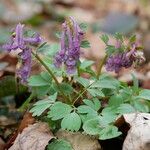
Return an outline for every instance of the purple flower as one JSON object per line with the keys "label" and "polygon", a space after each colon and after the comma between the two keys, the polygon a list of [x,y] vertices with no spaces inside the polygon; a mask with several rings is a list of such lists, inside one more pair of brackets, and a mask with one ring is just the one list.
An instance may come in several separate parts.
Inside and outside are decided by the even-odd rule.
{"label": "purple flower", "polygon": [[39,35],[39,34],[34,35],[36,36],[30,37],[24,37],[24,33],[23,31],[24,27],[25,26],[19,23],[16,27],[14,33],[10,38],[8,43],[4,44],[2,47],[3,49],[8,51],[9,53],[12,49],[13,50],[21,49],[22,50],[29,46],[31,44],[38,44],[42,42],[42,40],[40,36]]}
{"label": "purple flower", "polygon": [[75,73],[77,64],[78,60],[79,62],[80,52],[80,48],[81,42],[83,38],[84,33],[83,32],[79,26],[76,22],[73,17],[69,17],[62,25],[62,30],[61,41],[61,48],[59,52],[55,55],[54,63],[56,67],[60,67],[64,64],[66,68],[68,74],[72,74]]}
{"label": "purple flower", "polygon": [[145,60],[143,56],[143,52],[142,54],[138,54],[140,53],[136,50],[136,45],[138,44],[133,44],[130,51],[122,52],[115,54],[112,55],[108,57],[107,62],[106,60],[106,64],[105,66],[107,71],[115,71],[115,73],[118,73],[121,69],[121,68],[125,67],[123,68],[128,68],[132,66],[133,62],[135,65],[135,63],[139,63],[137,64],[144,62],[142,61],[146,61]]}
{"label": "purple flower", "polygon": [[19,54],[21,60],[21,64],[22,64],[20,68],[18,69],[17,70],[17,76],[21,79],[21,83],[26,83],[27,79],[29,78],[31,70],[31,62],[32,64],[31,59],[31,49],[29,48],[24,48],[26,49],[22,49],[24,50],[20,53]]}
{"label": "purple flower", "polygon": [[19,59],[21,59],[21,67],[17,69],[17,76],[21,79],[21,83],[26,83],[31,71],[31,51],[32,49],[30,47],[31,44],[39,44],[43,41],[42,40],[39,34],[35,34],[35,36],[31,37],[24,37],[24,33],[23,28],[24,30],[24,25],[23,25],[19,23],[16,27],[13,34],[12,35],[9,40],[10,41],[1,47],[9,52],[13,50],[21,49],[20,50],[22,51],[17,55],[19,55]]}

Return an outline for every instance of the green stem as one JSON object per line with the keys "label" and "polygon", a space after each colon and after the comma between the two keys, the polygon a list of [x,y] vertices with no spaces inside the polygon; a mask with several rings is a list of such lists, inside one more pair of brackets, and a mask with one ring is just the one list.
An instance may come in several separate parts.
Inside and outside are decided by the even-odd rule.
{"label": "green stem", "polygon": [[50,69],[45,63],[39,56],[40,55],[36,54],[32,51],[32,53],[34,56],[45,68],[54,80],[59,87],[59,83],[57,79],[53,73]]}
{"label": "green stem", "polygon": [[102,62],[101,60],[98,66],[97,76],[97,80],[98,79],[101,73],[103,65],[105,64],[107,57],[107,55],[105,55],[105,56],[102,60]]}
{"label": "green stem", "polygon": [[65,95],[60,86],[60,84],[57,79],[53,73],[43,60],[42,60],[38,54],[36,54],[32,51],[33,56],[42,64],[51,76],[54,80],[57,86],[65,100],[69,100],[67,96]]}
{"label": "green stem", "polygon": [[23,112],[26,108],[28,108],[30,102],[34,97],[35,96],[34,93],[31,93],[27,100],[25,101],[19,109],[19,111]]}
{"label": "green stem", "polygon": [[73,101],[73,106],[78,100],[87,90],[94,82],[92,83],[85,88],[83,88],[82,92],[81,90],[77,98]]}
{"label": "green stem", "polygon": [[77,102],[80,97],[85,93],[87,89],[83,89],[85,90],[81,91],[77,98],[74,100],[73,105]]}

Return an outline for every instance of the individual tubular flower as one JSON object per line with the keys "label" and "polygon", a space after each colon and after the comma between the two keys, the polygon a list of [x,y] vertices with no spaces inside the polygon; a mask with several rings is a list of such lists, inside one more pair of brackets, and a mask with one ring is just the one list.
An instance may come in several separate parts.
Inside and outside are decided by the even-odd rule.
{"label": "individual tubular flower", "polygon": [[19,23],[16,27],[14,31],[14,32],[9,40],[9,42],[3,45],[2,48],[8,51],[9,53],[11,50],[15,50],[19,49],[23,50],[24,49],[31,44],[38,44],[42,42],[42,40],[40,36],[39,35],[39,34],[34,35],[36,36],[30,37],[24,37],[24,33],[23,31],[24,27],[25,26]]}
{"label": "individual tubular flower", "polygon": [[32,49],[30,48],[31,44],[39,44],[43,41],[42,40],[39,34],[35,34],[35,36],[31,37],[26,37],[25,38],[23,28],[24,30],[24,25],[23,25],[19,23],[16,27],[13,34],[12,35],[8,43],[4,44],[2,47],[3,49],[8,51],[9,52],[13,50],[17,50],[18,49],[22,51],[18,54],[19,56],[20,61],[21,59],[21,66],[17,69],[16,73],[19,78],[20,78],[22,83],[26,83],[27,80],[30,74],[31,70],[31,51]]}
{"label": "individual tubular flower", "polygon": [[83,32],[79,26],[74,19],[75,18],[69,17],[62,25],[62,29],[63,29],[61,37],[61,48],[59,52],[55,55],[54,63],[56,67],[61,67],[63,63],[66,67],[66,69],[68,74],[72,74],[76,71],[77,63],[79,59],[80,55],[80,48],[81,42],[83,38]]}
{"label": "individual tubular flower", "polygon": [[121,69],[121,68],[125,67],[123,68],[128,68],[132,66],[133,64],[138,65],[142,63],[144,63],[142,62],[146,60],[145,59],[142,52],[137,51],[137,43],[136,43],[132,44],[132,45],[129,51],[122,52],[116,53],[118,54],[114,54],[110,56],[109,56],[106,62],[106,70],[109,71],[115,71],[115,73],[118,73]]}
{"label": "individual tubular flower", "polygon": [[17,76],[21,79],[21,83],[25,83],[29,77],[30,76],[31,68],[31,49],[29,48],[24,48],[26,49],[22,49],[24,50],[20,53],[19,54],[21,60],[21,64],[22,64],[20,68],[17,69]]}

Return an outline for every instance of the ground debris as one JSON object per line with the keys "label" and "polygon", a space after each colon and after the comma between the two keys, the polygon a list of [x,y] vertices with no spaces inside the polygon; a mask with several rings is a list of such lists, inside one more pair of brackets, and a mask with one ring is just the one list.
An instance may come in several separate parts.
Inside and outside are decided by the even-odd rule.
{"label": "ground debris", "polygon": [[130,124],[131,127],[125,140],[123,146],[123,150],[150,150],[150,114],[146,113],[135,113],[133,114],[129,114],[123,115],[125,119],[126,122]]}
{"label": "ground debris", "polygon": [[67,131],[59,130],[56,134],[57,137],[61,139],[64,139],[70,142],[74,150],[101,150],[101,147],[97,139],[88,135],[83,134],[79,132],[71,132]]}
{"label": "ground debris", "polygon": [[18,134],[18,135],[13,145],[13,146],[10,147],[9,150],[44,150],[48,143],[52,138],[54,138],[53,134],[50,132],[48,124],[46,123],[38,122],[40,123],[36,123],[32,125],[30,125],[26,128],[25,128],[21,134]]}

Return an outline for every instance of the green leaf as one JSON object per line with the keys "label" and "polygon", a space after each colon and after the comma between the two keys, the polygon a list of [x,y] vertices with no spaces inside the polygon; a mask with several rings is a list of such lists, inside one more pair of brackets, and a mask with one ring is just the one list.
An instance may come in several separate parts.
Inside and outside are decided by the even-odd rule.
{"label": "green leaf", "polygon": [[85,48],[90,48],[91,47],[89,41],[85,40],[83,42],[82,40],[80,47]]}
{"label": "green leaf", "polygon": [[111,96],[109,100],[109,104],[108,102],[109,106],[119,107],[118,106],[123,103],[123,100],[122,95],[118,94]]}
{"label": "green leaf", "polygon": [[95,88],[90,88],[86,90],[94,97],[101,96],[99,97],[104,97],[105,96],[102,91],[101,89]]}
{"label": "green leaf", "polygon": [[48,113],[48,117],[47,115],[48,118],[52,118],[52,120],[58,120],[63,118],[72,111],[72,107],[70,105],[62,103],[63,102],[55,102],[54,105],[53,105]]}
{"label": "green leaf", "polygon": [[38,75],[34,75],[29,78],[28,81],[28,85],[30,86],[34,86],[32,87],[37,86],[45,86],[50,85],[52,80],[51,79],[50,75],[46,72],[42,72],[42,73]]}
{"label": "green leaf", "polygon": [[94,82],[90,87],[100,88],[115,89],[119,87],[120,85],[119,81],[118,81],[115,79],[107,75],[101,75],[101,76],[98,81]]}
{"label": "green leaf", "polygon": [[89,100],[87,99],[83,100],[83,102],[94,110],[97,111],[100,109],[101,105],[100,101],[96,98],[92,99],[94,100]]}
{"label": "green leaf", "polygon": [[147,112],[148,114],[149,110],[149,107],[142,101],[138,100],[134,100],[133,104],[136,109],[137,110],[141,112]]}
{"label": "green leaf", "polygon": [[80,105],[77,109],[78,113],[85,114],[89,113],[90,114],[95,114],[97,112],[89,106],[85,105]]}
{"label": "green leaf", "polygon": [[84,86],[82,87],[88,87],[90,83],[90,81],[88,79],[80,77],[76,77],[75,80],[82,85]]}
{"label": "green leaf", "polygon": [[129,104],[121,104],[117,109],[117,113],[122,114],[135,112],[135,109]]}
{"label": "green leaf", "polygon": [[104,34],[100,37],[103,42],[107,45],[109,40],[109,37],[105,34]]}
{"label": "green leaf", "polygon": [[60,45],[57,43],[52,43],[51,45],[45,42],[46,43],[44,43],[38,47],[40,48],[37,49],[37,51],[42,53],[47,56],[54,56],[60,48]]}
{"label": "green leaf", "polygon": [[73,91],[73,87],[69,84],[64,82],[60,84],[60,87],[65,94],[68,95],[72,93]]}
{"label": "green leaf", "polygon": [[117,116],[117,112],[116,107],[106,107],[102,110],[101,114],[102,116],[101,120],[103,120],[100,122],[104,122],[102,123],[106,125],[110,123],[115,122]]}
{"label": "green leaf", "polygon": [[89,67],[93,65],[94,63],[94,61],[88,60],[84,60],[80,65],[80,69],[84,70]]}
{"label": "green leaf", "polygon": [[117,51],[117,50],[114,45],[107,45],[106,49],[106,53],[109,57],[110,56]]}
{"label": "green leaf", "polygon": [[53,94],[55,95],[52,95],[45,99],[39,101],[34,104],[34,107],[29,111],[33,113],[32,115],[35,116],[40,116],[46,109],[50,108],[55,101],[57,97],[57,93]]}
{"label": "green leaf", "polygon": [[142,99],[149,100],[150,100],[150,90],[146,89],[143,89],[143,91],[142,89],[137,97]]}
{"label": "green leaf", "polygon": [[62,83],[61,82],[58,89],[58,87],[56,84],[53,84],[53,89],[54,87],[55,91],[60,92],[60,88],[59,90],[60,87],[61,89],[64,93],[65,95],[69,95],[72,94],[73,90],[73,88],[70,84],[63,82]]}
{"label": "green leaf", "polygon": [[108,126],[101,130],[99,134],[99,138],[100,140],[104,140],[113,138],[117,137],[122,134],[122,133],[118,131],[118,128],[112,125]]}
{"label": "green leaf", "polygon": [[33,92],[39,99],[43,97],[49,92],[50,88],[50,86],[48,85],[44,86],[36,86],[32,87],[32,90]]}
{"label": "green leaf", "polygon": [[87,121],[83,124],[83,129],[87,134],[94,135],[98,135],[102,128],[100,128],[99,122],[99,118],[93,118],[95,119],[91,119]]}
{"label": "green leaf", "polygon": [[82,30],[85,32],[87,31],[88,25],[87,23],[82,23],[79,25],[81,29]]}
{"label": "green leaf", "polygon": [[132,35],[129,39],[130,43],[135,43],[136,39],[136,35]]}
{"label": "green leaf", "polygon": [[70,143],[67,141],[63,139],[55,139],[54,141],[49,144],[48,145],[47,150],[73,150],[73,149]]}
{"label": "green leaf", "polygon": [[114,37],[118,40],[121,40],[119,41],[123,42],[123,35],[120,33],[115,33]]}
{"label": "green leaf", "polygon": [[95,111],[91,112],[90,114],[90,112],[86,114],[79,114],[81,119],[83,123],[83,124],[88,120],[95,118],[99,117],[98,116],[97,112],[96,111],[94,112]]}
{"label": "green leaf", "polygon": [[48,82],[51,82],[52,79],[48,72],[41,72],[41,74],[40,74],[42,78]]}
{"label": "green leaf", "polygon": [[81,119],[79,115],[75,112],[73,112],[69,114],[64,117],[61,123],[61,128],[64,129],[71,131],[78,131],[80,129],[81,125]]}

